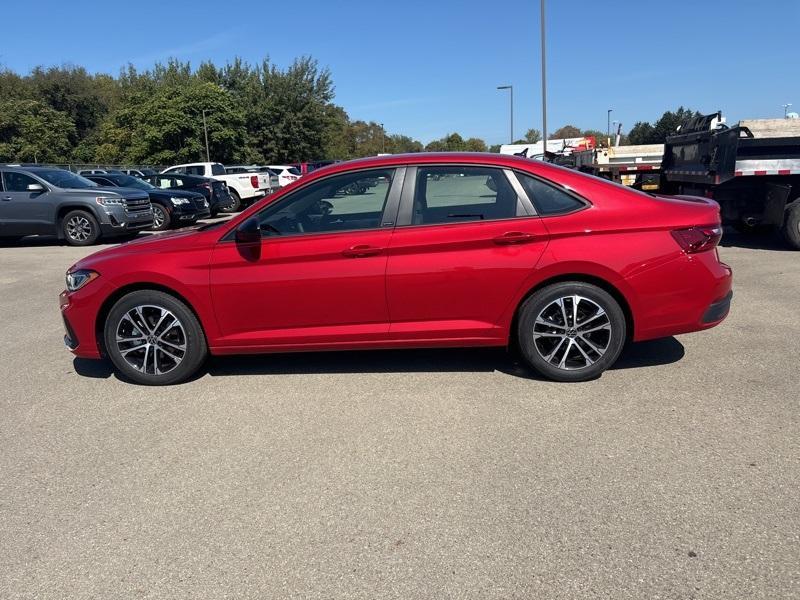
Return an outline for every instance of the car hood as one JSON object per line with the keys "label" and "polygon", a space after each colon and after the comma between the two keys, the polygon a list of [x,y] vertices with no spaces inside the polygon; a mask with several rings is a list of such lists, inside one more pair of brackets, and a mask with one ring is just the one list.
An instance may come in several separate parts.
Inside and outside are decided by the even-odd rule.
{"label": "car hood", "polygon": [[69,270],[84,269],[91,269],[102,270],[103,264],[125,256],[152,254],[162,254],[170,252],[179,252],[187,248],[196,249],[204,244],[213,245],[219,237],[219,231],[199,231],[200,227],[192,227],[176,231],[150,234],[128,242],[96,252],[75,263]]}
{"label": "car hood", "polygon": [[104,194],[112,194],[121,196],[127,199],[144,199],[149,198],[147,191],[137,189],[137,188],[103,186],[99,186],[90,190],[83,190],[81,191],[101,192]]}
{"label": "car hood", "polygon": [[147,190],[151,198],[155,198],[167,200],[172,197],[181,198],[185,198],[191,200],[204,199],[204,197],[201,193],[174,189],[152,189],[154,190]]}

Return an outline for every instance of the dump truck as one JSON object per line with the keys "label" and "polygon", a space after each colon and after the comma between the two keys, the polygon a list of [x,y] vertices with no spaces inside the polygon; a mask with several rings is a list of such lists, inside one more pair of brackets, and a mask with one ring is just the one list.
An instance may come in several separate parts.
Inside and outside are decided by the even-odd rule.
{"label": "dump truck", "polygon": [[745,231],[761,227],[770,227],[780,232],[791,247],[800,250],[800,119],[765,119],[743,120],[731,128],[726,125],[721,113],[694,117],[682,125],[676,134],[667,138],[661,165],[661,192],[669,194],[683,194],[709,197],[719,202],[724,223]]}

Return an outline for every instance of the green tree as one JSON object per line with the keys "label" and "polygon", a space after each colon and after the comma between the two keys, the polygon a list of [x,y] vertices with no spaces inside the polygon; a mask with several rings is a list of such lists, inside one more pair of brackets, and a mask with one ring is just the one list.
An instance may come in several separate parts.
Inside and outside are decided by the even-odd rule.
{"label": "green tree", "polygon": [[631,144],[655,144],[664,143],[667,137],[676,133],[678,126],[690,118],[701,115],[700,113],[691,109],[687,109],[682,106],[675,111],[666,111],[656,122],[652,124],[645,122],[637,122],[628,134],[628,142]]}
{"label": "green tree", "polygon": [[36,100],[21,99],[0,100],[0,161],[10,162],[14,161],[27,162],[65,162],[68,158],[76,137],[76,127],[67,114],[55,110]]}
{"label": "green tree", "polygon": [[211,160],[223,162],[247,160],[245,144],[246,135],[244,114],[227,91],[211,83],[194,80],[181,84],[167,78],[168,83],[156,87],[154,91],[149,93],[133,92],[110,117],[103,130],[96,157],[98,161],[155,164],[196,161],[205,158],[205,146],[202,113],[205,109]]}
{"label": "green tree", "polygon": [[581,137],[581,130],[577,127],[573,125],[566,125],[554,131],[549,137],[549,139],[559,139]]}
{"label": "green tree", "polygon": [[542,140],[542,136],[541,131],[535,128],[531,128],[526,131],[524,138],[524,143],[530,144],[534,144]]}

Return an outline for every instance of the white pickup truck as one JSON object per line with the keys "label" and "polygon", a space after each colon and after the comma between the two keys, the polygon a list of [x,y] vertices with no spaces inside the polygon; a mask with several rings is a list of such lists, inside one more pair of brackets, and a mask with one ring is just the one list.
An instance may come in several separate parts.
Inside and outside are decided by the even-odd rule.
{"label": "white pickup truck", "polygon": [[227,211],[237,211],[252,203],[272,191],[268,173],[254,173],[250,172],[236,173],[227,173],[225,168],[221,163],[207,162],[199,162],[172,166],[162,171],[163,174],[178,174],[202,176],[221,181],[227,184],[233,203]]}

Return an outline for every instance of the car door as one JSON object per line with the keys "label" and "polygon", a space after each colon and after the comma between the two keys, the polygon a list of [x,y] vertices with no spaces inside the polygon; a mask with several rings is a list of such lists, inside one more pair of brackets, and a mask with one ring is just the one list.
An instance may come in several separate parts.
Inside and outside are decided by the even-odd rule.
{"label": "car door", "polygon": [[535,268],[548,242],[547,232],[513,173],[496,166],[422,165],[407,169],[398,223],[391,242],[387,266],[387,298],[391,320],[390,339],[398,341],[442,343],[448,340],[471,340],[475,343],[495,343],[506,335],[500,319]]}
{"label": "car door", "polygon": [[396,216],[404,169],[386,168],[332,175],[313,182],[268,205],[254,216],[262,233],[262,241],[254,247],[239,244],[231,233],[219,242],[213,253],[210,278],[213,304],[222,335],[221,346],[245,351],[249,348],[353,347],[386,340],[389,328],[385,288],[386,253]]}
{"label": "car door", "polygon": [[3,190],[0,194],[0,221],[4,222],[3,235],[24,235],[49,234],[54,232],[53,205],[47,201],[49,190],[43,183],[29,175],[13,171],[2,171]]}

